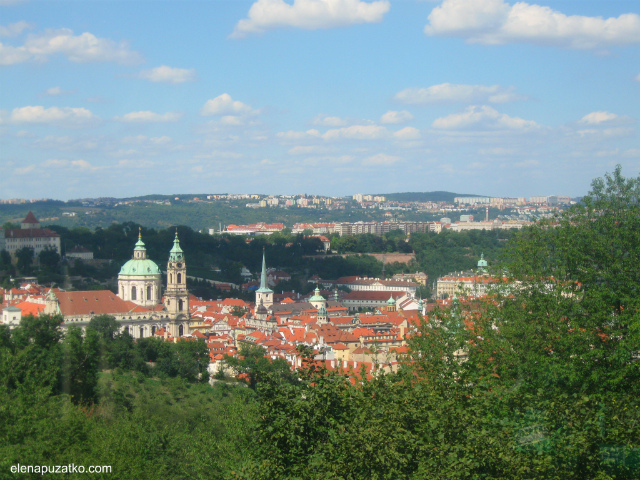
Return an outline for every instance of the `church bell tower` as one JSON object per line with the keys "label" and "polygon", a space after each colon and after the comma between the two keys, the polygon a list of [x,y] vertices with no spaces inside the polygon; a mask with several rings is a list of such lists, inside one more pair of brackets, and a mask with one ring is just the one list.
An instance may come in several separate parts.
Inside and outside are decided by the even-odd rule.
{"label": "church bell tower", "polygon": [[173,247],[170,252],[167,268],[167,287],[165,293],[165,306],[170,318],[170,332],[173,337],[178,337],[188,333],[189,307],[189,297],[186,284],[186,265],[183,251],[180,246],[177,229]]}

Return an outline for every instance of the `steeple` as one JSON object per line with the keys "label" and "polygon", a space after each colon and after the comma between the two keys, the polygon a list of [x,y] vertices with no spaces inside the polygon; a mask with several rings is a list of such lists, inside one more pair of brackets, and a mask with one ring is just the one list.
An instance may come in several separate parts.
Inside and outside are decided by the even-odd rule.
{"label": "steeple", "polygon": [[169,254],[169,258],[167,266],[167,288],[165,294],[165,306],[170,318],[170,332],[172,336],[178,337],[188,333],[189,309],[189,296],[187,288],[187,277],[186,264],[183,251],[180,246],[177,229],[173,245]]}
{"label": "steeple", "polygon": [[169,261],[175,262],[183,260],[184,256],[183,250],[181,249],[178,236],[178,232],[176,228],[176,230],[175,237],[173,246],[171,250],[170,251]]}
{"label": "steeple", "polygon": [[488,262],[484,259],[484,255],[482,252],[481,257],[482,258],[478,261],[477,266],[478,272],[484,273],[488,272],[487,271]]}
{"label": "steeple", "polygon": [[260,286],[258,290],[256,290],[256,305],[259,305],[261,303],[267,308],[273,305],[273,291],[267,287],[266,270],[266,266],[265,253],[263,248],[262,268],[261,273]]}
{"label": "steeple", "polygon": [[135,245],[133,258],[136,259],[146,259],[146,247],[143,241],[142,242],[141,231],[141,227],[139,227],[139,234],[137,243]]}

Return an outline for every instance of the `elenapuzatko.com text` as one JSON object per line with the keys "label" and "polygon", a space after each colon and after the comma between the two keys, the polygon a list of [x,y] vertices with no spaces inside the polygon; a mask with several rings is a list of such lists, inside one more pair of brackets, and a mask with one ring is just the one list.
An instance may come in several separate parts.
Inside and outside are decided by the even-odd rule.
{"label": "elenapuzatko.com text", "polygon": [[64,465],[22,465],[19,464],[10,466],[11,473],[22,473],[49,474],[62,473],[60,474],[81,473],[111,473],[111,466],[99,466],[92,465],[85,468],[85,466],[72,464]]}

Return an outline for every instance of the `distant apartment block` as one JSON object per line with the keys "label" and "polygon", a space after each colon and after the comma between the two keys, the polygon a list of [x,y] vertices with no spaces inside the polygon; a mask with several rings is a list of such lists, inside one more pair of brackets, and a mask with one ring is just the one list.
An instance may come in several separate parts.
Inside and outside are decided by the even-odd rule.
{"label": "distant apartment block", "polygon": [[268,224],[261,222],[260,223],[245,225],[236,225],[232,224],[227,226],[223,232],[236,235],[269,235],[281,231],[285,228],[283,223],[278,223]]}
{"label": "distant apartment block", "polygon": [[400,230],[407,234],[414,233],[424,233],[429,231],[438,233],[441,231],[442,225],[438,222],[366,222],[344,223],[335,223],[335,232],[342,236],[368,233],[376,235],[382,235],[391,231]]}

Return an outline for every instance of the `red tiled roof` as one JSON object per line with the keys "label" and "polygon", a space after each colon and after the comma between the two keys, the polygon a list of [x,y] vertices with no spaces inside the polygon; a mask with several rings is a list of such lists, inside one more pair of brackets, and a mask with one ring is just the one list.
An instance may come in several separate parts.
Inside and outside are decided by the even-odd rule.
{"label": "red tiled roof", "polygon": [[39,222],[31,211],[29,211],[27,215],[23,221],[21,223],[37,224]]}
{"label": "red tiled roof", "polygon": [[53,237],[60,237],[60,235],[53,231],[49,229],[45,228],[35,228],[33,229],[9,229],[5,230],[5,238],[30,238]]}
{"label": "red tiled roof", "polygon": [[22,316],[32,315],[37,317],[44,309],[46,305],[30,302],[26,302],[26,301],[13,305],[18,308],[22,311]]}
{"label": "red tiled roof", "polygon": [[405,295],[405,292],[397,291],[353,291],[346,294],[343,298],[343,300],[374,300],[381,301],[388,300],[391,296],[395,299],[399,298]]}
{"label": "red tiled roof", "polygon": [[112,292],[107,290],[100,291],[88,291],[60,292],[56,293],[59,303],[62,315],[95,315],[124,313],[149,311],[131,302],[123,300]]}

